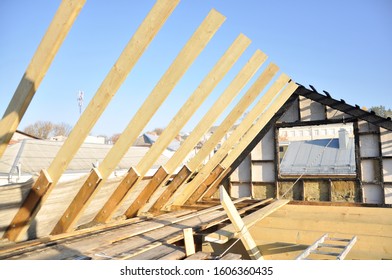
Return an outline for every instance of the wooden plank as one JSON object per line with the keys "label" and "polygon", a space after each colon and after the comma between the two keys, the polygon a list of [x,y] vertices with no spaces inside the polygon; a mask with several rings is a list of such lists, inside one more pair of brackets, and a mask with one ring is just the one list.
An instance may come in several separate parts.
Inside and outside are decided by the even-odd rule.
{"label": "wooden plank", "polygon": [[225,169],[219,164],[218,164],[202,184],[200,184],[198,188],[195,191],[189,198],[185,203],[185,205],[191,205],[197,202],[208,187],[220,176]]}
{"label": "wooden plank", "polygon": [[[250,40],[245,36],[241,34],[236,39],[220,59],[185,103],[177,113],[156,141],[139,162],[136,168],[141,175],[140,181],[144,177],[148,170],[151,168],[158,158],[171,142],[178,134],[182,128],[218,84],[224,77],[250,44]],[[125,213],[126,217],[131,217],[135,216],[140,208],[145,205],[146,201],[151,195],[150,190],[145,188],[138,196]],[[123,201],[118,201],[117,204],[120,205]],[[109,213],[110,209],[104,209]]]}
{"label": "wooden plank", "polygon": [[40,175],[32,188],[29,193],[29,200],[25,200],[18,212],[11,222],[8,228],[5,232],[3,238],[6,238],[11,241],[17,241],[19,236],[25,233],[30,220],[32,219],[32,214],[40,209],[36,209],[39,205],[40,200],[44,194],[51,185],[52,184],[52,180],[50,176],[45,169],[40,171]]}
{"label": "wooden plank", "polygon": [[259,50],[257,50],[242,69],[236,76],[225,90],[215,102],[209,110],[187,138],[181,145],[174,155],[173,155],[165,165],[165,169],[172,173],[180,165],[184,159],[200,140],[201,138],[208,130],[218,117],[250,80],[265,61],[267,57],[264,53]]}
{"label": "wooden plank", "polygon": [[67,35],[82,8],[87,0],[65,0],[62,1],[51,22],[46,32],[32,58],[13,96],[0,122],[0,158],[1,158],[25,113],[39,86],[51,64],[63,41]]}
{"label": "wooden plank", "polygon": [[213,135],[204,143],[202,148],[198,152],[190,161],[187,165],[189,169],[193,172],[201,165],[204,160],[216,146],[219,142],[234,124],[238,118],[242,116],[245,111],[262,91],[267,84],[268,84],[279,69],[275,64],[271,63],[268,66],[252,85],[236,105],[222,122],[220,126],[216,129]]}
{"label": "wooden plank", "polygon": [[185,260],[203,260],[208,259],[211,255],[211,253],[209,252],[203,252],[199,251],[194,254],[184,259]]}
{"label": "wooden plank", "polygon": [[[246,108],[253,102],[268,82],[269,82],[279,69],[275,64],[269,64],[267,68],[263,72],[256,81],[230,112],[210,138],[204,143],[202,149],[185,165],[175,177],[172,182],[158,199],[155,204],[151,207],[150,212],[159,211],[168,201],[172,194],[180,188],[187,181],[198,166],[200,166],[205,158],[219,142],[224,135],[241,115],[245,112]],[[176,178],[180,175],[180,179]]]}
{"label": "wooden plank", "polygon": [[[275,98],[290,79],[286,74],[281,74],[271,87],[267,91],[231,134],[209,161],[205,165],[195,177],[184,189],[176,191],[181,195],[178,195],[173,203],[175,205],[183,205],[196,189],[208,178],[215,167],[225,158],[227,154],[231,155],[232,152],[228,153],[239,140],[240,144],[237,147],[244,144],[243,140],[240,141],[244,134],[249,138],[249,134],[247,131],[254,127],[253,124],[257,119],[261,113],[265,111],[270,102]],[[255,91],[259,92],[264,88],[265,84],[261,88],[255,87]],[[270,105],[267,110],[274,112]],[[227,166],[222,165],[222,167],[227,168]],[[274,108],[277,106],[271,106]]]}
{"label": "wooden plank", "polygon": [[[220,164],[223,168],[228,169],[247,147],[257,135],[265,126],[279,109],[281,107],[282,107],[296,89],[298,86],[294,82],[290,82],[282,91],[272,104],[270,105],[262,115],[256,122],[247,132],[242,138],[240,142],[236,145],[224,159]],[[200,184],[201,178],[200,181],[195,180],[195,185]],[[225,173],[223,171],[221,176]],[[221,179],[219,177],[216,181]],[[199,173],[203,174],[203,171]],[[249,114],[253,112],[251,111]],[[209,184],[212,185],[213,183]]]}
{"label": "wooden plank", "polygon": [[[175,86],[207,44],[224,21],[224,17],[213,10],[209,14],[200,26],[195,32],[168,69],[140,108],[127,126],[116,143],[106,156],[98,168],[102,176],[101,183],[97,184],[92,188],[94,192],[88,193],[88,197],[84,197],[82,192],[77,193],[77,197],[82,196],[74,201],[81,201],[86,201],[83,208],[78,205],[73,205],[69,206],[83,210],[98,192],[106,180],[116,167],[129,148],[136,139],[142,130]],[[100,220],[100,215],[96,220]],[[70,219],[76,219],[76,216]]]}
{"label": "wooden plank", "polygon": [[215,102],[186,139],[163,167],[169,173],[166,177],[158,176],[158,172],[154,175],[152,179],[145,188],[150,190],[151,194],[149,196],[150,198],[157,189],[163,186],[172,174],[179,166],[183,162],[185,158],[198,142],[203,135],[207,132],[211,125],[215,122],[218,117],[254,75],[264,62],[266,60],[267,56],[259,50],[257,50],[242,69],[232,81],[230,84]]}
{"label": "wooden plank", "polygon": [[[53,182],[52,184],[41,197],[38,203],[37,207],[33,207],[38,210],[30,214],[30,220],[25,222],[25,227],[18,227],[12,236],[8,236],[14,240],[20,238],[22,232],[26,231],[31,219],[35,217],[38,211],[55,186],[75,154],[109,103],[111,99],[116,93],[118,89],[147,47],[178,3],[179,1],[164,0],[156,3],[151,10],[128,43],[90,102],[59,151],[47,170],[51,177]],[[32,199],[33,194],[29,194],[22,206],[21,209]],[[15,218],[19,218],[22,210],[16,214]]]}
{"label": "wooden plank", "polygon": [[263,260],[261,253],[258,249],[256,244],[249,232],[247,227],[242,220],[238,212],[224,188],[222,185],[220,188],[220,196],[221,202],[229,218],[238,233],[239,231],[241,240],[251,259],[256,260]]}
{"label": "wooden plank", "polygon": [[183,230],[184,240],[185,252],[187,257],[191,255],[195,254],[195,247],[193,235],[193,229],[191,228],[186,228],[184,229]]}
{"label": "wooden plank", "polygon": [[[224,174],[222,174],[218,180],[214,182],[214,183],[211,187],[217,190],[222,181],[228,179],[231,175],[238,167],[248,155],[260,142],[264,137],[270,130],[282,117],[286,112],[288,110],[293,106],[297,105],[298,96],[294,93],[274,115],[266,126],[261,130],[259,132],[237,158],[229,168],[225,170]],[[229,179],[229,184],[231,184],[230,181]],[[276,190],[276,183],[275,188]]]}
{"label": "wooden plank", "polygon": [[[213,9],[192,36],[170,67],[146,101],[121,135],[116,144],[106,157],[100,166],[106,170],[106,174],[110,174],[139,134],[155,111],[164,100],[179,79],[185,72],[184,70],[190,66],[192,61],[195,59],[222,24],[225,18]],[[108,221],[126,196],[127,192],[123,195],[119,196],[116,190],[93,220],[99,222],[104,222]],[[137,170],[145,174],[144,168],[138,164]],[[166,135],[171,136],[170,130]],[[159,149],[155,147],[154,151]],[[162,90],[165,94],[161,94]],[[160,149],[162,147],[158,145]]]}
{"label": "wooden plank", "polygon": [[[159,258],[159,260],[178,260],[183,259],[186,255],[183,249],[179,247],[172,245],[173,247],[173,252],[170,253],[164,256]],[[176,247],[178,248],[175,248]]]}
{"label": "wooden plank", "polygon": [[177,174],[174,178],[173,180],[166,188],[153,205],[149,210],[150,213],[158,213],[165,205],[169,200],[169,199],[173,194],[183,183],[189,179],[192,174],[192,173],[186,165],[184,165]]}
{"label": "wooden plank", "polygon": [[[151,220],[114,229],[96,234],[91,234],[72,240],[67,240],[67,242],[57,242],[49,243],[47,248],[41,247],[42,250],[32,251],[27,255],[14,254],[14,259],[60,259],[74,256],[76,250],[85,255],[95,258],[95,253],[106,253],[106,257],[115,257],[112,252],[119,252],[119,254],[150,244],[150,240],[159,240],[168,243],[174,242],[183,239],[182,228],[193,227],[198,230],[202,230],[215,225],[223,221],[228,219],[224,211],[211,211],[211,209],[201,211],[196,215],[190,215],[175,217],[179,215],[177,214],[170,218],[169,217],[172,213],[159,216],[155,220]],[[105,251],[107,247],[111,251]],[[49,238],[55,238],[58,236],[53,236]],[[243,199],[238,201],[244,201]],[[238,211],[242,212],[242,209]]]}
{"label": "wooden plank", "polygon": [[98,185],[102,178],[99,172],[96,168],[93,168],[90,173],[87,179],[79,191],[79,195],[75,196],[75,197],[62,216],[52,231],[50,235],[54,235],[67,232],[73,230],[74,226],[81,214],[83,210],[87,207],[88,203],[87,201],[94,191],[96,185]]}
{"label": "wooden plank", "polygon": [[[285,205],[290,201],[288,200],[278,200],[244,217],[243,220],[244,224],[249,228],[258,222],[276,211]],[[228,225],[217,231],[206,236],[205,240],[211,242],[222,244],[228,241],[233,238],[238,238],[238,233],[233,225]]]}

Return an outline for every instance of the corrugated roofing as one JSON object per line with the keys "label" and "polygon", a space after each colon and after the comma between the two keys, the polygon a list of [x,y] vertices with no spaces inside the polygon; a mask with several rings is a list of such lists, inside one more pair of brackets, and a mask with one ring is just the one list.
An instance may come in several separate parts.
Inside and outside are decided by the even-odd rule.
{"label": "corrugated roofing", "polygon": [[294,141],[290,143],[284,156],[280,164],[280,172],[284,175],[298,175],[305,174],[309,175],[332,174],[355,174],[356,170],[355,160],[354,143],[353,138],[350,138],[347,148],[339,148],[339,139],[325,139],[302,141]]}

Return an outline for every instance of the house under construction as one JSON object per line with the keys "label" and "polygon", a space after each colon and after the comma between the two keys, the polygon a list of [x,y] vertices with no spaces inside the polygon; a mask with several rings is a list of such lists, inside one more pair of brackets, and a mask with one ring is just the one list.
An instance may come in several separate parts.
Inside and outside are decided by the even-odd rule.
{"label": "house under construction", "polygon": [[[199,107],[249,46],[250,39],[240,34],[202,81],[154,143],[141,154],[136,162],[124,162],[124,157],[137,151],[131,147],[152,117],[225,20],[224,16],[213,9],[205,18],[133,117],[115,144],[109,147],[102,161],[77,179],[64,180],[64,176],[89,133],[126,77],[177,5],[180,0],[158,0],[135,32],[69,135],[61,145],[57,144],[54,157],[44,164],[37,175],[27,181],[0,186],[0,259],[293,259],[392,259],[392,121],[332,97],[328,92],[318,92],[314,87],[306,88],[279,71],[278,66],[270,61],[213,133],[200,145],[200,140],[267,60],[267,56],[258,49],[187,137],[168,159],[161,160],[164,152]],[[63,0],[27,69],[0,123],[0,165],[12,148],[10,141],[52,61],[83,5],[86,0]],[[112,176],[120,164],[127,164],[125,173]]]}

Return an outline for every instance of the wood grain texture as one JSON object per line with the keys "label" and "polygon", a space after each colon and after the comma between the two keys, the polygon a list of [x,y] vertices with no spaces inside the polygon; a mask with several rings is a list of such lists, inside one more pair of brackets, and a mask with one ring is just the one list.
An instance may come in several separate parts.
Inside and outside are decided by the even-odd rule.
{"label": "wood grain texture", "polygon": [[254,260],[263,260],[262,255],[257,246],[254,240],[249,232],[247,227],[242,220],[234,205],[223,186],[220,186],[220,196],[221,202],[236,232],[239,232],[239,237],[248,253],[250,258]]}
{"label": "wood grain texture", "polygon": [[24,115],[35,94],[61,45],[67,35],[84,4],[87,0],[64,0],[61,3],[37,49],[34,54],[15,92],[0,122],[0,158],[1,158]]}
{"label": "wood grain texture", "polygon": [[[203,80],[170,122],[156,141],[143,157],[136,167],[143,178],[150,168],[151,168],[158,158],[178,134],[182,128],[210,94],[228,72],[250,44],[250,40],[245,36],[240,34]],[[126,217],[131,217],[137,214],[137,211],[145,205],[148,198],[145,194],[150,191],[142,191],[137,197],[125,213]],[[122,203],[122,201],[118,201],[118,205]]]}
{"label": "wood grain texture", "polygon": [[[285,205],[290,201],[288,200],[278,200],[248,215],[243,218],[243,221],[247,228],[251,228],[254,224],[271,214]],[[232,224],[226,226],[219,230],[206,236],[205,240],[211,242],[222,244],[228,241],[233,238],[238,238],[238,233]]]}
{"label": "wood grain texture", "polygon": [[[207,163],[203,166],[199,172],[187,186],[186,189],[182,189],[180,193],[176,198],[173,204],[176,205],[183,205],[185,202],[210,174],[212,171],[228,154],[231,155],[229,152],[237,142],[244,143],[241,138],[245,135],[249,135],[248,131],[253,125],[253,124],[261,114],[268,107],[270,103],[280,92],[286,85],[290,78],[285,74],[281,74],[279,78],[274,83],[235,129],[222,145]],[[261,82],[263,80],[260,79],[261,88],[256,87],[252,90],[259,92],[264,88],[265,84]],[[227,168],[226,164],[221,167]]]}
{"label": "wood grain texture", "polygon": [[[68,137],[49,166],[47,171],[52,180],[52,183],[37,201],[38,205],[33,208],[38,210],[29,214],[29,220],[23,221],[24,227],[28,227],[31,221],[47,198],[59,180],[61,176],[97,121],[127,76],[147,47],[163,25],[180,0],[163,0],[156,3],[151,10],[126,46],[116,62],[107,75],[94,96],[84,111]],[[26,198],[26,204],[33,200],[33,193]],[[19,219],[21,212],[18,212],[15,217]],[[14,239],[20,234],[14,234]],[[20,227],[19,230],[27,230]],[[24,211],[22,206],[21,211]]]}

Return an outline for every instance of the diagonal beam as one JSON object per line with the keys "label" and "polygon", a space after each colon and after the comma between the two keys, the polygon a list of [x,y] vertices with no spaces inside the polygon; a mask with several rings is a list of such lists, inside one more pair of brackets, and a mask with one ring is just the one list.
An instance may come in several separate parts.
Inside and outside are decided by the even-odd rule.
{"label": "diagonal beam", "polygon": [[[133,171],[134,175],[131,183],[127,183],[128,180],[127,175],[120,184],[119,188],[115,190],[107,202],[99,212],[94,220],[98,222],[107,222],[130,193],[131,189],[139,183],[161,154],[175,137],[177,136],[181,129],[196,111],[213,90],[224,77],[238,59],[250,44],[250,40],[245,35],[240,35],[229,48],[208,74],[171,121],[157,140],[144,156]],[[128,217],[134,216],[137,212],[139,208],[137,199],[126,212],[125,215]],[[145,192],[142,191],[141,195],[144,196]]]}
{"label": "diagonal beam", "polygon": [[[131,70],[174,9],[180,0],[163,0],[157,2],[150,11],[129,42],[114,65],[111,69],[68,137],[52,162],[47,171],[52,182],[51,184],[43,185],[37,185],[39,178],[33,186],[33,189],[38,187],[42,190],[38,196],[30,192],[5,233],[4,237],[13,241],[18,239],[28,228],[31,221],[36,215],[65,170],[75,154],[94,125]],[[27,211],[28,215],[21,215]]]}
{"label": "diagonal beam", "polygon": [[[213,171],[234,146],[252,126],[262,112],[264,112],[273,99],[275,98],[290,79],[286,74],[282,74],[268,90],[242,121],[238,127],[234,130],[226,141],[222,145],[219,149],[200,171],[191,182],[188,183],[177,197],[174,202],[175,205],[183,205],[196,190],[199,191],[206,187],[201,185]],[[191,200],[193,200],[192,196]]]}
{"label": "diagonal beam", "polygon": [[203,161],[210,153],[236,121],[245,111],[256,98],[277,72],[279,68],[274,64],[270,64],[257,79],[223,121],[214,133],[203,145],[200,151],[184,166],[182,168],[174,178],[172,182],[170,183],[159,197],[151,208],[149,212],[157,212],[164,206],[175,191],[196,171],[197,167],[201,165]]}
{"label": "diagonal beam", "polygon": [[168,161],[164,166],[160,167],[146,186],[143,191],[143,196],[139,195],[138,199],[140,210],[147,202],[147,201],[152,199],[153,195],[171,176],[202,137],[214,123],[218,117],[238,94],[265,61],[267,57],[265,54],[258,50],[254,54],[243,68],[232,81],[230,84],[215,102],[186,139]]}
{"label": "diagonal beam", "polygon": [[229,168],[225,169],[223,173],[221,173],[217,179],[212,183],[208,189],[202,196],[207,199],[213,196],[215,192],[219,189],[219,185],[220,185],[222,181],[229,177],[248,155],[270,130],[273,125],[280,119],[289,108],[293,105],[297,98],[296,94],[294,93],[278,111],[272,118],[269,122],[253,139],[230,166]]}
{"label": "diagonal beam", "polygon": [[[219,173],[223,174],[224,170],[228,169],[236,159],[240,156],[242,152],[252,141],[270,120],[279,109],[279,108],[283,106],[297,88],[298,86],[294,82],[290,82],[285,88],[273,102],[264,112],[258,119],[254,125],[250,128],[242,138],[240,142],[232,149],[219,165]],[[200,184],[200,187],[194,191],[194,192],[187,202],[191,204],[197,201],[202,195],[206,190],[214,182],[206,182],[209,176],[213,176],[216,177],[216,174],[212,173],[211,175],[206,176],[204,182]],[[212,181],[216,181],[216,179]]]}
{"label": "diagonal beam", "polygon": [[252,260],[262,260],[264,259],[256,244],[247,227],[238,212],[232,201],[223,186],[220,186],[220,199],[221,203],[231,222],[235,230],[235,231],[239,233],[239,237]]}
{"label": "diagonal beam", "polygon": [[[113,171],[134,142],[143,129],[176,85],[208,43],[225,20],[223,16],[213,9],[204,20],[185,45],[150,94],[143,104],[138,110],[117,141],[97,169],[92,171],[83,185],[52,231],[52,235],[73,230],[73,227],[84,210],[89,204],[104,184],[107,179]],[[128,172],[126,180],[130,181],[127,184],[131,183],[133,172]],[[96,181],[93,183],[96,177],[100,177],[102,181]]]}
{"label": "diagonal beam", "polygon": [[67,35],[84,4],[86,0],[63,0],[58,9],[55,15],[26,70],[0,122],[0,158],[1,158],[8,144],[16,130],[37,90],[61,45]]}

